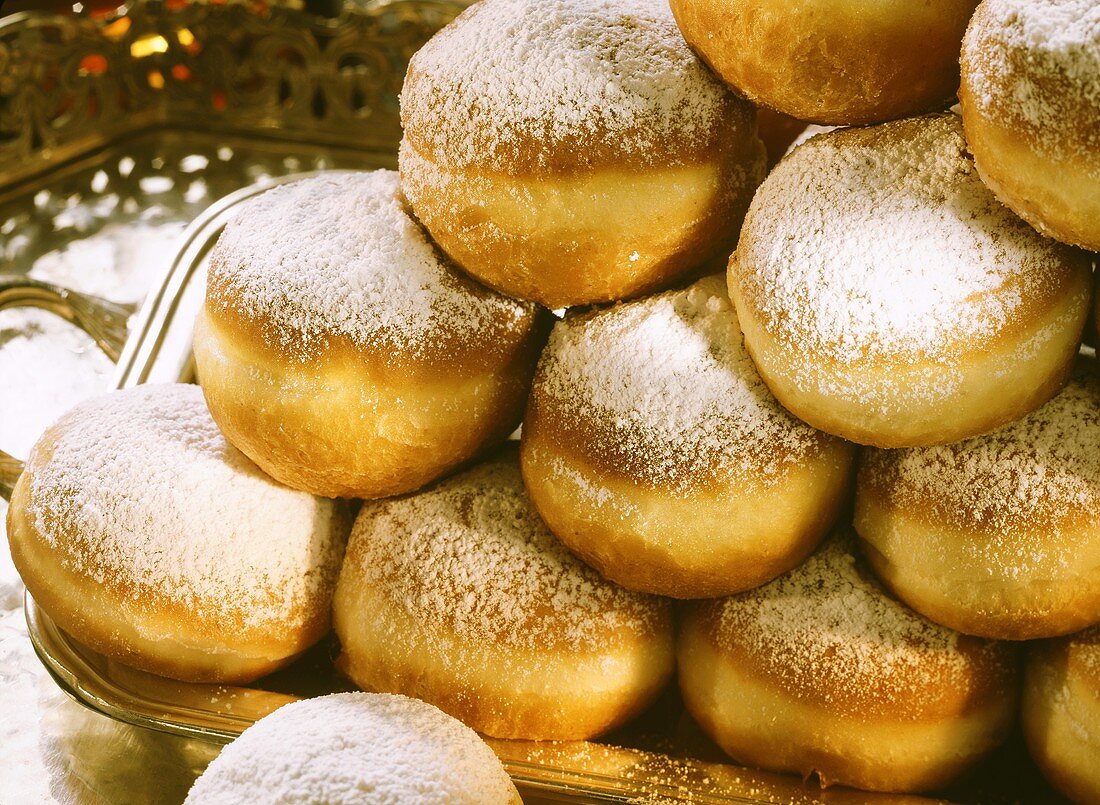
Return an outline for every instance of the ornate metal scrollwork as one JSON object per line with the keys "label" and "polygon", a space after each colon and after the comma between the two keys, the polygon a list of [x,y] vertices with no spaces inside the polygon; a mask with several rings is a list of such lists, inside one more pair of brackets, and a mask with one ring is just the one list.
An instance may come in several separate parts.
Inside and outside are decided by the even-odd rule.
{"label": "ornate metal scrollwork", "polygon": [[135,131],[157,126],[268,135],[275,138],[392,150],[400,135],[396,98],[409,57],[436,30],[468,4],[459,0],[393,0],[346,6],[338,17],[327,18],[298,9],[252,0],[137,0],[109,17],[16,14],[0,23],[0,173],[6,185]]}

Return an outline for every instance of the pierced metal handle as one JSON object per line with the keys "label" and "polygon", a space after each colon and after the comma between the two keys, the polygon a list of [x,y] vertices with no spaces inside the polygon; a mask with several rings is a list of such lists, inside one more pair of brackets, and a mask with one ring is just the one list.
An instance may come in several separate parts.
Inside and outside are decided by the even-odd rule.
{"label": "pierced metal handle", "polygon": [[[116,303],[91,295],[79,293],[63,287],[18,275],[0,274],[0,310],[21,307],[33,307],[48,311],[75,325],[91,336],[99,348],[113,361],[117,362],[127,336],[127,323],[137,306]],[[9,499],[16,481],[23,470],[23,462],[0,450],[0,498]]]}

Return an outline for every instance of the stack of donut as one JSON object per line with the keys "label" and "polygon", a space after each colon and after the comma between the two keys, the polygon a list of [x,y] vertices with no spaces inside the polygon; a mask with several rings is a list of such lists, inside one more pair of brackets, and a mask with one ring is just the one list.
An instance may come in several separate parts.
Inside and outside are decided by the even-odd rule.
{"label": "stack of donut", "polygon": [[[43,436],[13,497],[8,532],[28,588],[60,625],[116,659],[185,680],[248,681],[292,659],[334,623],[341,671],[363,689],[425,700],[485,735],[540,740],[593,738],[641,712],[677,672],[685,705],[703,729],[737,761],[866,789],[903,792],[941,789],[1006,738],[1019,712],[1034,759],[1056,787],[1082,802],[1100,796],[1100,367],[1082,335],[1094,325],[1094,269],[1100,241],[1100,10],[1092,0],[943,0],[922,4],[815,0],[546,0],[480,0],[412,57],[403,91],[399,171],[328,173],[276,187],[246,205],[215,246],[194,350],[201,388],[157,387],[119,393],[77,408]],[[768,153],[782,153],[800,120],[837,128],[806,137],[769,171],[753,104],[769,115]],[[364,500],[350,530],[341,497]]]}

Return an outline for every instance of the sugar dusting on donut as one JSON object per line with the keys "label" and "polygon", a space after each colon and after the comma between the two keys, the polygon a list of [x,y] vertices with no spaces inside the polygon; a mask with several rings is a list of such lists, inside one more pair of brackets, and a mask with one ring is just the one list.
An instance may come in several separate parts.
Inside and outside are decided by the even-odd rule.
{"label": "sugar dusting on donut", "polygon": [[358,560],[364,583],[380,590],[419,623],[447,623],[465,640],[487,640],[533,651],[562,643],[576,649],[601,648],[614,633],[650,634],[657,609],[652,598],[617,587],[576,558],[551,534],[528,500],[513,449],[505,449],[500,456],[418,494],[367,504],[357,520],[349,560]]}
{"label": "sugar dusting on donut", "polygon": [[220,237],[211,258],[209,303],[214,309],[227,308],[249,320],[263,323],[265,336],[304,360],[323,352],[332,336],[346,337],[356,344],[380,349],[391,348],[407,355],[444,347],[453,342],[472,343],[491,351],[510,334],[527,329],[536,305],[507,298],[461,276],[446,263],[408,210],[396,171],[379,171],[323,174],[276,187],[249,201]]}
{"label": "sugar dusting on donut", "polygon": [[792,348],[848,365],[868,359],[931,361],[950,366],[955,350],[996,335],[1026,313],[1028,303],[1059,282],[1064,271],[1059,245],[1042,238],[1001,204],[981,182],[970,158],[958,119],[951,114],[894,122],[866,129],[846,129],[813,137],[780,163],[759,190],[748,215],[739,248],[737,280],[761,311],[769,332]]}
{"label": "sugar dusting on donut", "polygon": [[985,0],[964,40],[965,79],[971,96],[984,113],[1025,127],[1036,147],[1051,157],[1086,156],[1100,148],[1100,5],[1093,0]]}
{"label": "sugar dusting on donut", "polygon": [[901,703],[908,697],[936,684],[965,686],[970,660],[958,650],[958,634],[922,617],[887,595],[855,556],[851,532],[838,531],[802,565],[761,588],[720,601],[717,642],[729,648],[745,647],[777,684],[797,694],[798,690],[820,688],[847,691],[851,696]]}
{"label": "sugar dusting on donut", "polygon": [[245,625],[261,625],[315,610],[313,603],[333,588],[343,546],[334,533],[332,503],[275,483],[224,439],[211,418],[197,385],[143,386],[83,402],[56,425],[64,430],[47,460],[33,457],[28,509],[39,533],[54,545],[63,531],[67,545],[79,546],[78,554],[67,547],[58,548],[59,561],[100,584],[120,584],[134,589],[134,607],[143,595],[162,596],[208,618],[220,613],[244,618]]}
{"label": "sugar dusting on donut", "polygon": [[338,804],[419,802],[511,803],[516,793],[499,760],[473,730],[429,704],[400,695],[344,692],[287,704],[249,727],[239,738],[225,748],[194,785],[185,802],[206,805],[239,805],[246,802],[321,802]]}
{"label": "sugar dusting on donut", "polygon": [[[1080,697],[1092,687],[1100,685],[1100,624],[1059,639],[1034,643],[1035,648],[1030,660],[1031,664],[1055,663],[1054,668],[1058,668],[1063,658],[1068,664],[1060,673],[1050,675],[1061,683],[1052,689],[1048,688],[1050,699],[1043,703],[1045,707],[1062,710],[1076,739],[1087,744],[1100,742],[1100,731],[1093,733],[1086,715],[1092,708],[1082,705]],[[1030,730],[1028,714],[1023,715],[1025,730]],[[1053,750],[1046,748],[1044,754]],[[1025,691],[1025,702],[1029,695]]]}
{"label": "sugar dusting on donut", "polygon": [[1005,573],[1058,558],[1047,553],[1075,550],[1077,543],[1061,543],[1052,539],[1061,519],[1100,510],[1100,380],[1091,368],[1079,368],[1070,384],[1050,402],[1021,419],[990,434],[950,445],[870,453],[866,455],[864,471],[902,509],[915,510],[930,507],[938,516],[961,525],[977,525],[993,544],[975,540],[975,551],[995,549],[1002,558]]}
{"label": "sugar dusting on donut", "polygon": [[643,509],[626,496],[614,493],[603,481],[602,477],[590,477],[587,472],[582,471],[559,455],[548,456],[540,447],[527,447],[537,460],[547,466],[552,482],[561,488],[567,490],[581,500],[618,518],[627,518],[639,515]]}
{"label": "sugar dusting on donut", "polygon": [[538,153],[525,155],[539,163],[567,143],[580,155],[598,142],[644,158],[656,143],[672,137],[683,150],[712,141],[733,97],[692,52],[678,30],[666,0],[482,0],[437,34],[414,56],[401,100],[404,127],[428,138],[418,146],[455,168],[509,164],[518,149],[535,149]]}
{"label": "sugar dusting on donut", "polygon": [[567,431],[574,420],[591,420],[593,447],[622,469],[644,481],[683,493],[695,484],[708,481],[716,473],[778,484],[784,468],[820,448],[822,435],[786,412],[768,391],[745,350],[736,317],[721,276],[710,276],[687,288],[620,305],[592,315],[564,319],[555,326],[541,363],[535,394],[545,397]]}
{"label": "sugar dusting on donut", "polygon": [[1100,683],[1100,623],[1071,637],[1071,649],[1077,662]]}

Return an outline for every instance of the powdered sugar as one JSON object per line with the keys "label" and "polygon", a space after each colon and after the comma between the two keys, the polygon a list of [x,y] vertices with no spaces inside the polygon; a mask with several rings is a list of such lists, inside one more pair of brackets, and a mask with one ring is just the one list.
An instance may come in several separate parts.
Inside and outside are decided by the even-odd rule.
{"label": "powdered sugar", "polygon": [[287,704],[246,729],[237,740],[226,747],[194,785],[185,801],[191,805],[254,805],[258,803],[291,803],[322,802],[328,805],[404,805],[408,803],[463,803],[491,805],[518,802],[518,796],[499,760],[474,731],[429,704],[402,696],[385,694],[343,693]]}
{"label": "powdered sugar", "polygon": [[788,155],[805,142],[820,134],[836,130],[841,127],[815,124],[808,124],[804,130],[797,135],[785,152],[784,156]]}
{"label": "powdered sugar", "polygon": [[985,0],[975,17],[963,42],[963,74],[968,93],[980,110],[1004,124],[1022,127],[1036,148],[1050,157],[1091,157],[1100,147],[1100,6],[1093,0]]}
{"label": "powdered sugar", "polygon": [[[34,308],[0,310],[0,374],[5,379],[0,388],[0,449],[24,459],[38,436],[54,421],[77,402],[110,389],[114,365],[95,345],[92,337],[57,316]],[[139,302],[173,248],[184,223],[170,222],[155,224],[132,222],[108,224],[94,234],[60,246],[35,259],[29,277],[122,303]],[[7,505],[0,501],[0,522]]]}
{"label": "powdered sugar", "polygon": [[1100,681],[1100,624],[1099,624],[1070,637],[1070,650],[1075,662]]}
{"label": "powdered sugar", "polygon": [[713,141],[733,97],[688,48],[665,0],[481,0],[435,36],[412,59],[401,99],[403,127],[417,136],[417,147],[457,169],[474,165],[499,168],[514,162],[518,151],[537,164],[546,164],[565,145],[575,159],[598,146],[646,159],[655,143],[671,138],[685,151]]}
{"label": "powdered sugar", "polygon": [[1033,689],[1025,693],[1025,700],[1032,697],[1031,708],[1036,707],[1035,694],[1043,695],[1049,691],[1050,698],[1044,703],[1048,712],[1053,712],[1064,724],[1075,739],[1086,744],[1100,744],[1100,735],[1089,728],[1095,720],[1091,715],[1092,708],[1084,703],[1083,697],[1090,697],[1100,683],[1100,624],[1056,641],[1050,641],[1029,660],[1028,684]]}
{"label": "powdered sugar", "polygon": [[509,447],[495,458],[424,491],[409,496],[365,504],[353,530],[348,556],[362,582],[380,591],[418,623],[447,623],[462,640],[499,642],[512,647],[537,650],[563,644],[575,649],[600,650],[610,633],[649,634],[664,605],[656,599],[622,589],[605,580],[561,545],[537,515],[523,486],[515,450]]}
{"label": "powdered sugar", "polygon": [[[889,493],[894,505],[907,510],[930,508],[940,517],[966,525],[976,525],[991,540],[1002,545],[996,550],[1007,572],[1015,566],[1050,563],[1049,551],[1074,549],[1050,538],[1058,534],[1062,520],[1100,511],[1100,381],[1090,363],[1082,365],[1069,385],[1046,405],[994,433],[949,445],[867,453],[863,472],[871,483]],[[975,551],[990,550],[986,540],[976,540]]]}
{"label": "powdered sugar", "polygon": [[444,351],[456,344],[493,350],[512,334],[526,332],[536,308],[534,304],[511,300],[475,284],[451,269],[410,214],[395,171],[324,174],[273,188],[245,205],[219,239],[212,256],[208,305],[232,309],[236,314],[261,324],[267,338],[307,360],[324,350],[332,337],[344,337],[356,344],[380,350],[397,350],[406,357]]}
{"label": "powdered sugar", "polygon": [[530,447],[531,455],[536,457],[539,462],[548,467],[549,476],[554,486],[597,508],[603,509],[605,513],[615,518],[638,516],[642,510],[627,497],[616,494],[602,482],[598,476],[591,477],[565,461],[560,455],[545,456],[540,447]]}
{"label": "powdered sugar", "polygon": [[780,163],[757,192],[743,229],[733,276],[739,290],[761,308],[767,330],[793,350],[849,365],[873,358],[952,365],[953,353],[1008,328],[1066,272],[1057,244],[1042,238],[1001,204],[981,182],[968,155],[959,120],[951,114],[904,120],[867,129],[846,129],[813,137]]}
{"label": "powdered sugar", "polygon": [[[36,310],[7,310],[0,326],[0,363],[3,379],[0,390],[0,449],[18,457],[26,457],[38,436],[63,413],[82,399],[109,390],[114,365],[84,332],[56,316]],[[0,517],[6,506],[0,500]]]}
{"label": "powdered sugar", "polygon": [[736,315],[726,293],[723,276],[711,276],[687,288],[620,305],[594,314],[569,316],[556,324],[541,360],[534,391],[536,405],[554,413],[556,426],[569,431],[585,420],[594,427],[585,430],[584,441],[613,464],[644,482],[686,493],[695,483],[707,483],[715,474],[778,483],[783,468],[817,450],[824,437],[786,412],[768,391],[745,350]]}
{"label": "powdered sugar", "polygon": [[269,625],[271,621],[313,617],[329,603],[343,547],[334,503],[277,485],[223,438],[213,422],[196,385],[143,386],[93,399],[76,407],[55,426],[62,433],[56,443],[40,443],[31,454],[28,512],[40,533],[57,548],[58,561],[99,584],[121,584],[141,595],[184,605],[198,617],[242,619],[246,625]]}
{"label": "powdered sugar", "polygon": [[875,695],[898,701],[934,684],[965,684],[963,675],[969,661],[957,650],[958,634],[927,620],[887,595],[854,554],[854,539],[848,530],[839,530],[800,566],[759,589],[728,598],[719,603],[718,643],[746,648],[779,685],[797,695],[801,689],[825,687],[859,696],[861,688],[870,684]]}

